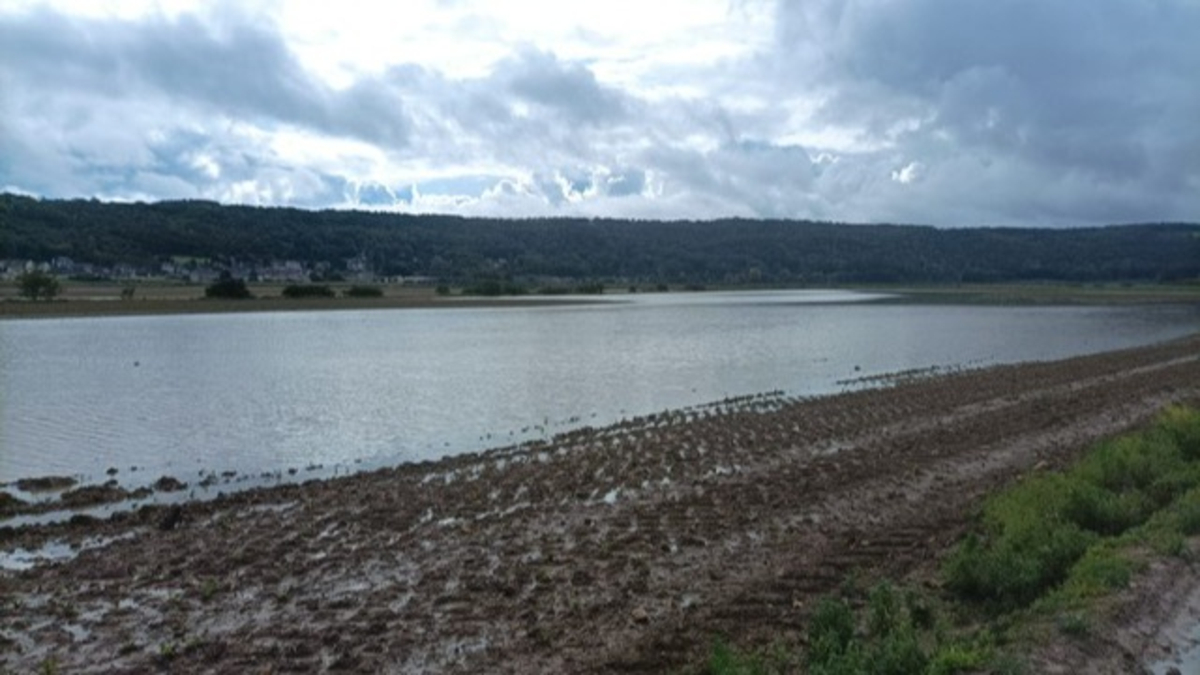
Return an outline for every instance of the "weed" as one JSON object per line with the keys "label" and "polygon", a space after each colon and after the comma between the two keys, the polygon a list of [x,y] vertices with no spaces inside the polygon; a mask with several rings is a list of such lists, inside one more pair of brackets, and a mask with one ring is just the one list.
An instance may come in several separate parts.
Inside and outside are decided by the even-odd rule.
{"label": "weed", "polygon": [[1187,557],[1189,553],[1186,540],[1182,533],[1177,530],[1169,529],[1161,532],[1151,540],[1152,549],[1158,554],[1163,555],[1183,558]]}
{"label": "weed", "polygon": [[1194,492],[1185,495],[1176,508],[1177,526],[1180,533],[1186,536],[1192,536],[1200,533],[1200,493]]}
{"label": "weed", "polygon": [[849,607],[844,601],[826,597],[819,604],[810,622],[808,630],[809,648],[808,657],[810,669],[831,662],[844,656],[854,636],[854,617]]}
{"label": "weed", "polygon": [[715,643],[708,665],[708,672],[712,675],[766,675],[769,671],[761,658],[739,653],[731,648],[723,640],[719,640]]}
{"label": "weed", "polygon": [[1181,454],[1189,461],[1200,460],[1200,411],[1177,405],[1168,408],[1158,417],[1158,426],[1176,443]]}
{"label": "weed", "polygon": [[214,578],[207,578],[202,585],[200,591],[201,600],[205,603],[210,602],[215,596],[220,589],[219,582]]}
{"label": "weed", "polygon": [[1134,564],[1121,554],[1115,546],[1101,545],[1092,548],[1074,565],[1068,578],[1062,589],[1066,597],[1075,599],[1105,595],[1111,591],[1128,586],[1134,570]]}
{"label": "weed", "polygon": [[964,644],[950,644],[944,646],[937,651],[930,660],[925,672],[931,675],[951,675],[956,673],[975,672],[984,669],[991,659],[990,649]]}
{"label": "weed", "polygon": [[1056,623],[1061,633],[1074,638],[1082,638],[1087,636],[1091,629],[1090,623],[1086,615],[1082,613],[1067,613],[1059,616]]}

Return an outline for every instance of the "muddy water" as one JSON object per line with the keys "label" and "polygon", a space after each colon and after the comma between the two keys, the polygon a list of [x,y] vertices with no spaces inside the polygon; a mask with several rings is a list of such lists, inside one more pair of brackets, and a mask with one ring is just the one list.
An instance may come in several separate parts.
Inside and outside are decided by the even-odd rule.
{"label": "muddy water", "polygon": [[966,366],[1057,358],[1161,341],[1200,330],[1200,314],[1187,309],[930,307],[863,304],[850,292],[798,292],[643,295],[591,306],[125,317],[0,322],[0,481],[59,473],[102,482],[111,467],[126,487],[170,474],[195,484],[206,472],[232,470],[240,475],[335,467],[355,468],[426,459],[551,435],[572,428],[763,391],[808,395],[837,391],[848,381],[907,369]]}

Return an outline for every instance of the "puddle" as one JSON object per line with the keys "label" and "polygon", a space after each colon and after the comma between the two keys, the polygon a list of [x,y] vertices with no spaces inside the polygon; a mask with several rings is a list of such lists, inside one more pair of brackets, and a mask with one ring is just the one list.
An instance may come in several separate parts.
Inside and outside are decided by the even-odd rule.
{"label": "puddle", "polygon": [[77,556],[83,551],[105,547],[119,540],[134,538],[136,533],[132,532],[116,537],[85,539],[82,543],[75,545],[59,540],[53,540],[36,549],[17,548],[11,551],[0,551],[0,570],[15,571],[22,571],[31,569],[37,565],[52,562],[60,562],[72,559]]}
{"label": "puddle", "polygon": [[1200,673],[1200,623],[1192,627],[1189,632],[1171,635],[1175,654],[1170,658],[1155,662],[1148,666],[1148,672],[1158,675],[1165,675],[1176,672],[1186,675]]}

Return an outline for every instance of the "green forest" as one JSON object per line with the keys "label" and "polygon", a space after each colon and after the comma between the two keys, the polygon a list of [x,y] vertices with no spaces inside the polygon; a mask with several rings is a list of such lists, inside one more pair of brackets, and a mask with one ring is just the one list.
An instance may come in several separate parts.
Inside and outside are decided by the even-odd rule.
{"label": "green forest", "polygon": [[171,201],[155,203],[109,203],[93,200],[44,200],[3,193],[0,197],[0,258],[46,260],[61,257],[101,265],[127,264],[146,268],[180,257],[208,259],[221,263],[293,260],[338,271],[354,260],[377,275],[389,276],[423,275],[451,281],[482,279],[553,279],[710,284],[918,283],[1159,281],[1174,282],[1200,278],[1200,225],[1173,223],[1127,225],[1074,229],[996,228],[940,228],[906,225],[863,225],[795,220],[724,219],[703,221],[659,221],[560,218],[502,219],[223,205],[204,201]]}

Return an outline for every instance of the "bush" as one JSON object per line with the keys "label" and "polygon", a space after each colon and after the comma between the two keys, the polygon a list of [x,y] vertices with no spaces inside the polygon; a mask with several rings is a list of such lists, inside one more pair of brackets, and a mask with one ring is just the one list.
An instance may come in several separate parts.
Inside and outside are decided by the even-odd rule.
{"label": "bush", "polygon": [[1027,604],[1066,578],[1071,567],[1098,537],[1065,517],[1070,496],[1077,488],[1075,482],[1061,475],[1037,475],[993,498],[984,506],[983,535],[972,534],[951,554],[944,568],[947,586],[963,598],[992,604],[999,609],[1009,609]]}
{"label": "bush", "polygon": [[732,649],[724,642],[718,641],[714,647],[708,663],[708,674],[713,675],[757,675],[768,672],[761,660],[749,655],[739,653]]}
{"label": "bush", "polygon": [[61,292],[61,284],[57,278],[45,272],[35,270],[23,273],[16,280],[19,292],[22,296],[34,301],[43,300],[51,300]]}
{"label": "bush", "polygon": [[1083,529],[1105,536],[1116,536],[1144,522],[1155,512],[1155,505],[1142,492],[1135,490],[1123,493],[1117,493],[1081,480],[1071,482],[1068,500],[1064,510],[1065,517]]}
{"label": "bush", "polygon": [[906,675],[924,672],[929,664],[929,657],[922,648],[918,633],[899,593],[888,583],[884,581],[869,592],[866,613],[866,633],[860,637],[855,634],[856,623],[854,615],[844,601],[827,598],[821,602],[809,623],[809,647],[807,657],[808,672],[815,674],[828,675],[858,673],[869,673],[881,675]]}
{"label": "bush", "polygon": [[1158,422],[1164,433],[1174,441],[1181,455],[1188,461],[1195,461],[1200,459],[1200,411],[1177,405],[1167,408],[1160,416]]}
{"label": "bush", "polygon": [[1191,493],[1184,498],[1178,506],[1176,517],[1177,517],[1178,529],[1183,535],[1189,536],[1193,536],[1200,533],[1200,494],[1195,493]]}
{"label": "bush", "polygon": [[808,654],[808,661],[810,672],[833,672],[820,669],[838,660],[845,660],[848,656],[847,651],[853,639],[855,626],[853,614],[845,602],[831,598],[826,598],[821,601],[809,623],[808,634],[809,649]]}
{"label": "bush", "polygon": [[1183,469],[1185,461],[1177,446],[1169,434],[1156,429],[1150,432],[1120,437],[1101,444],[1081,461],[1072,471],[1073,475],[1097,486],[1116,492],[1146,489],[1158,479]]}
{"label": "bush", "polygon": [[205,297],[217,299],[248,299],[253,297],[246,285],[245,281],[241,279],[233,279],[225,273],[222,278],[205,288]]}
{"label": "bush", "polygon": [[1069,599],[1077,599],[1105,595],[1111,590],[1127,587],[1131,580],[1135,569],[1135,564],[1116,547],[1103,543],[1089,549],[1073,567],[1061,590],[1063,597]]}
{"label": "bush", "polygon": [[345,297],[362,298],[379,298],[383,296],[383,289],[377,286],[361,285],[354,285],[344,291]]}

